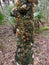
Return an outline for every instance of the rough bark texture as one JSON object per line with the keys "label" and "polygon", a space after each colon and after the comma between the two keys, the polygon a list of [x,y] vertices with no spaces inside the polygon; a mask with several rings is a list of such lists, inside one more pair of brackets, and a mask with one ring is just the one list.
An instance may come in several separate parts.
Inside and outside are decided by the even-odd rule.
{"label": "rough bark texture", "polygon": [[33,3],[37,4],[37,0],[32,0],[34,1],[30,0],[25,1],[27,0],[19,0],[16,2],[17,8],[16,10],[16,8],[12,10],[14,11],[11,12],[11,15],[14,17],[19,18],[19,14],[21,18],[20,17],[20,21],[18,18],[18,20],[16,24],[18,24],[16,26],[16,30],[17,40],[18,38],[17,43],[17,48],[15,58],[16,62],[20,64],[21,65],[29,65],[27,64],[32,65],[33,65],[34,58],[33,57],[33,52],[34,54],[33,49],[34,41],[33,37],[34,39],[33,32],[33,19],[32,21],[33,17],[33,6],[34,8]]}

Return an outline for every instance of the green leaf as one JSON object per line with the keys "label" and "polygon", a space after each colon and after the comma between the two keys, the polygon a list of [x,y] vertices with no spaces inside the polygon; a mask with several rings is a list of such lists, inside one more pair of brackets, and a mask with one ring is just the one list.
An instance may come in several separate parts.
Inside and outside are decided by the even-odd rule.
{"label": "green leaf", "polygon": [[1,22],[4,18],[4,15],[0,12],[0,20]]}
{"label": "green leaf", "polygon": [[2,24],[4,19],[4,15],[0,12],[0,24]]}
{"label": "green leaf", "polygon": [[34,15],[35,19],[42,19],[44,16],[42,11],[40,12],[35,12]]}

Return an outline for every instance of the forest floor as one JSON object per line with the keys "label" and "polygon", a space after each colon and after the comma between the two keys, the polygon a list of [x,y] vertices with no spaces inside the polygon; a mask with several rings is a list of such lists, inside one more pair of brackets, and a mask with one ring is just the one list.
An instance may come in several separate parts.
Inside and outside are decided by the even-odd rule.
{"label": "forest floor", "polygon": [[[7,25],[4,25],[0,26],[0,65],[14,65],[15,58],[16,44],[17,44],[16,41],[16,37],[13,33],[11,26],[10,26],[6,24]],[[34,45],[34,65],[49,65],[49,31],[45,31],[39,34],[36,34],[34,40],[35,40]]]}

